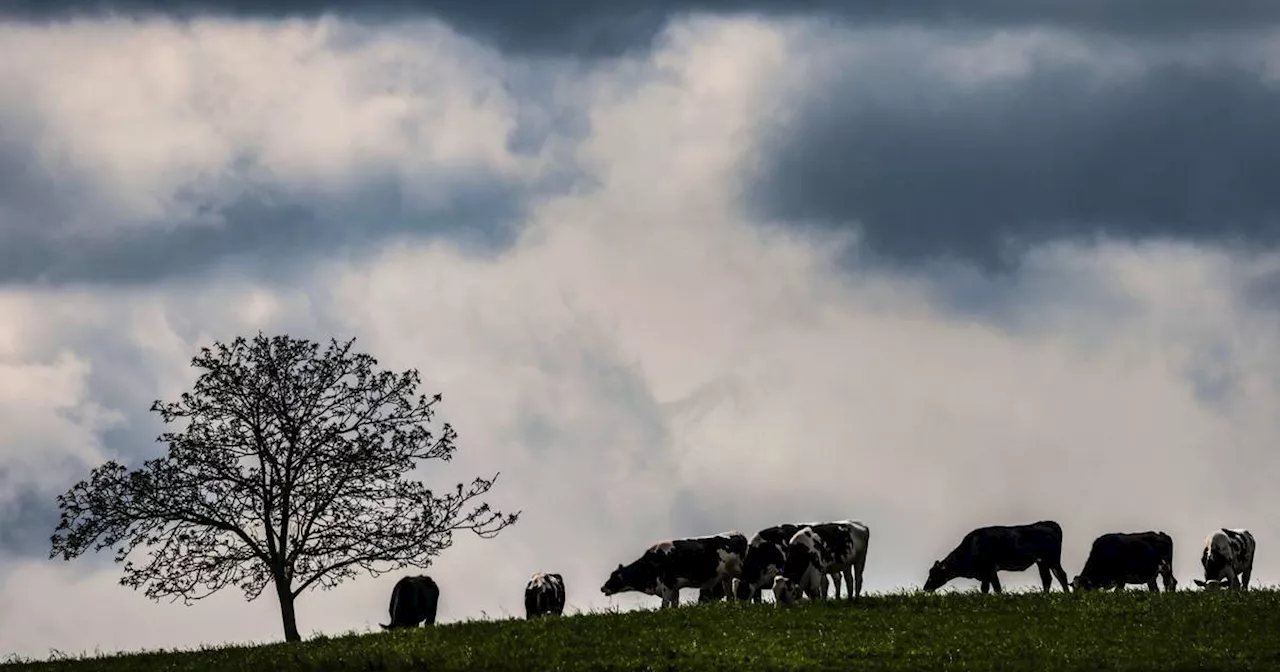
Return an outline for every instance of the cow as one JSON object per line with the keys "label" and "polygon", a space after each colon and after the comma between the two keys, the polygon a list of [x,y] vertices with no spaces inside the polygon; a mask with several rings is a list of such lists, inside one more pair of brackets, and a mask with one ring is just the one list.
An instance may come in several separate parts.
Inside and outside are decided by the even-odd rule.
{"label": "cow", "polygon": [[525,600],[526,618],[531,619],[541,616],[562,615],[565,602],[565,588],[562,576],[557,573],[534,573],[525,587]]}
{"label": "cow", "polygon": [[1072,580],[1071,584],[1076,592],[1112,587],[1119,592],[1128,584],[1146,584],[1150,592],[1158,592],[1157,576],[1162,577],[1166,593],[1176,590],[1177,582],[1173,574],[1173,539],[1164,532],[1148,531],[1135,533],[1110,533],[1101,535],[1095,539],[1081,573]]}
{"label": "cow", "polygon": [[1194,579],[1195,585],[1208,589],[1230,588],[1247,591],[1251,575],[1256,547],[1255,537],[1246,528],[1221,528],[1207,536],[1201,556],[1201,562],[1204,572],[1204,580]]}
{"label": "cow", "polygon": [[760,530],[749,542],[744,561],[742,573],[737,585],[737,600],[759,602],[764,588],[773,585],[775,577],[779,575],[785,560],[787,544],[797,531],[806,525],[785,523]]}
{"label": "cow", "polygon": [[1038,566],[1045,593],[1049,591],[1052,583],[1050,573],[1057,578],[1064,592],[1068,592],[1066,572],[1061,566],[1062,528],[1057,522],[1046,520],[1025,525],[1005,526],[991,526],[974,529],[965,536],[957,547],[941,561],[936,561],[929,571],[923,590],[933,592],[955,578],[963,577],[981,581],[981,591],[986,594],[992,587],[997,594],[1002,592],[997,571],[1024,571],[1034,564]]}
{"label": "cow", "polygon": [[[828,583],[828,577],[824,574],[820,574],[816,585],[799,585],[781,574],[774,576],[772,587],[776,606],[781,607],[794,603],[803,594],[812,599],[825,599]],[[809,575],[808,580],[813,578]]]}
{"label": "cow", "polygon": [[407,576],[400,579],[393,588],[389,608],[391,623],[379,625],[384,629],[415,627],[424,622],[429,626],[435,623],[440,592],[438,586],[428,575]]}
{"label": "cow", "polygon": [[803,593],[813,599],[826,599],[827,575],[835,585],[835,598],[839,600],[842,577],[846,585],[847,596],[850,601],[860,598],[869,539],[869,527],[858,521],[846,520],[807,526],[796,532],[788,542],[785,560],[781,573],[782,581],[774,581],[775,600],[781,595],[784,603],[791,601]]}
{"label": "cow", "polygon": [[733,580],[741,575],[742,563],[748,547],[747,538],[739,532],[733,531],[711,536],[676,539],[660,542],[647,549],[640,558],[627,565],[619,564],[600,590],[606,597],[629,590],[662,597],[662,608],[677,607],[681,588],[694,587],[700,590],[699,603],[734,595]]}

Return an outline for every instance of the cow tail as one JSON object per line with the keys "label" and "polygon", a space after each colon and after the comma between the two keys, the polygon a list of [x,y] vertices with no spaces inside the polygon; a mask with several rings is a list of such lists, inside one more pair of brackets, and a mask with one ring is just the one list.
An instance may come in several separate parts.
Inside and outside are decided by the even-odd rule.
{"label": "cow tail", "polygon": [[385,625],[379,624],[383,629],[389,629],[392,625],[396,623],[396,618],[397,608],[402,591],[400,582],[399,581],[393,589],[392,595],[390,600],[389,609],[390,623]]}

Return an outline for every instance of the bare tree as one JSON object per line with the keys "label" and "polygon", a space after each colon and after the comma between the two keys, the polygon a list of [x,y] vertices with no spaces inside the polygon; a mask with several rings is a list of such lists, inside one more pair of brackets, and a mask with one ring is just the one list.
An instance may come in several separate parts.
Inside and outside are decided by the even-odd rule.
{"label": "bare tree", "polygon": [[[442,398],[418,395],[419,373],[412,369],[399,374],[380,370],[373,356],[352,352],[353,341],[331,341],[323,351],[315,341],[259,334],[250,341],[242,337],[201,349],[191,365],[202,370],[192,389],[174,403],[156,401],[151,408],[168,425],[179,425],[157,438],[169,446],[167,454],[132,470],[111,460],[57,498],[62,518],[54,533],[50,557],[74,558],[88,551],[116,547],[115,562],[125,562],[121,585],[144,589],[149,599],[193,602],[234,584],[252,601],[270,584],[275,587],[287,641],[299,641],[294,600],[309,587],[330,588],[361,572],[377,575],[406,567],[426,568],[433,558],[451,545],[453,531],[469,530],[486,539],[516,522],[519,512],[507,515],[472,501],[490,490],[498,474],[439,495],[407,475],[423,460],[452,458],[456,433],[447,422],[436,435],[426,428]],[[135,565],[131,558],[139,546],[146,550],[146,563]]]}

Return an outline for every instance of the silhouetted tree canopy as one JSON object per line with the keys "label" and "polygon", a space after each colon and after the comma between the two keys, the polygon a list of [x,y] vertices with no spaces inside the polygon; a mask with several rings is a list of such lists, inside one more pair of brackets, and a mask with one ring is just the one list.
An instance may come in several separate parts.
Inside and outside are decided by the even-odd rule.
{"label": "silhouetted tree canopy", "polygon": [[[252,601],[271,583],[277,591],[287,641],[299,640],[293,601],[309,587],[329,588],[361,572],[376,575],[406,567],[424,568],[452,543],[452,532],[465,529],[487,539],[516,522],[519,513],[506,515],[474,500],[491,489],[498,475],[438,494],[408,475],[421,461],[453,457],[456,433],[447,422],[434,434],[428,427],[442,398],[417,394],[420,378],[416,369],[398,373],[380,370],[372,355],[351,352],[354,341],[331,341],[324,350],[310,340],[259,335],[202,348],[191,364],[202,370],[192,389],[175,402],[156,401],[151,408],[172,428],[157,439],[169,445],[167,454],[132,470],[110,460],[58,498],[62,518],[53,535],[51,557],[74,558],[88,551],[117,547],[115,562],[125,562],[121,585],[144,589],[148,598],[194,601],[234,584]],[[135,564],[135,549],[146,551],[146,562]]]}

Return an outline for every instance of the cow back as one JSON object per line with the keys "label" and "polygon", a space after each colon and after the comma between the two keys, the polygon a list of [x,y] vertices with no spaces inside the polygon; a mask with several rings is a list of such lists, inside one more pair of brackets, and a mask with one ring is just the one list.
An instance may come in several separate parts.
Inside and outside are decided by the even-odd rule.
{"label": "cow back", "polygon": [[1038,521],[1032,524],[1008,526],[988,526],[972,530],[943,562],[958,570],[960,576],[968,576],[987,567],[996,567],[1002,570],[1023,571],[1039,560],[1060,561],[1062,542],[1062,530],[1059,524],[1053,521]]}
{"label": "cow back", "polygon": [[1162,532],[1147,531],[1136,533],[1110,533],[1101,535],[1093,542],[1089,555],[1080,575],[1094,585],[1115,581],[1135,582],[1153,576],[1164,566],[1172,566],[1172,538]]}
{"label": "cow back", "polygon": [[439,590],[437,585],[428,575],[417,576],[403,577],[393,588],[389,609],[392,627],[401,627],[418,624],[424,621],[428,624],[434,624],[438,606]]}
{"label": "cow back", "polygon": [[824,570],[847,567],[865,558],[869,540],[869,528],[861,522],[848,520],[817,524],[810,527],[822,542],[826,556],[825,560],[827,564]]}

